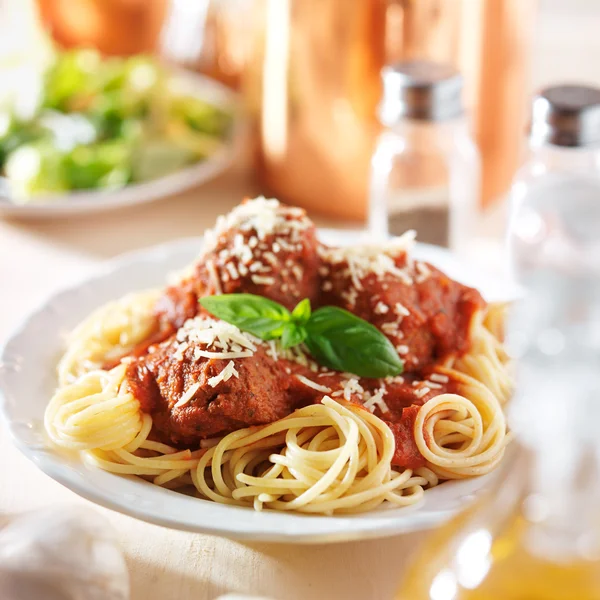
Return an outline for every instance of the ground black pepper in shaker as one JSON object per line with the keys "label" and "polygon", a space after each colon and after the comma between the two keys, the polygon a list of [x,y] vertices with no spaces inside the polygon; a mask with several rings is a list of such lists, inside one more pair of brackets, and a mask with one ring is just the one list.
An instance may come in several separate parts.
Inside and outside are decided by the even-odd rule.
{"label": "ground black pepper in shaker", "polygon": [[416,229],[419,241],[447,247],[459,252],[463,252],[474,233],[474,223],[478,208],[480,189],[480,162],[478,150],[470,135],[462,103],[462,76],[450,66],[427,61],[411,61],[384,68],[382,72],[384,92],[380,108],[380,119],[385,128],[380,136],[372,159],[369,214],[369,228],[374,237],[385,235],[399,235],[409,229]]}

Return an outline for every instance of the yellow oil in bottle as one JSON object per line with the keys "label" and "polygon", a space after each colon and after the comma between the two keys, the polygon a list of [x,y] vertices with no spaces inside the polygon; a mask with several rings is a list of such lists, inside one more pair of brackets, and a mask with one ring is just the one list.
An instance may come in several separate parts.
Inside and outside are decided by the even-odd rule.
{"label": "yellow oil in bottle", "polygon": [[[516,520],[506,533],[493,542],[488,557],[482,559],[480,555],[472,558],[471,571],[466,566],[455,568],[443,566],[432,574],[430,556],[439,554],[438,540],[428,546],[420,562],[415,565],[397,596],[396,600],[600,600],[600,561],[579,560],[561,563],[557,563],[533,555],[523,547],[523,525]],[[460,528],[460,524],[453,524],[452,531]],[[450,530],[445,536],[451,537]]]}
{"label": "yellow oil in bottle", "polygon": [[[519,484],[509,477],[498,482],[505,488],[492,492],[483,500],[432,535],[409,572],[394,600],[600,600],[600,558],[595,517],[582,521],[581,514],[573,516],[573,521],[579,521],[571,532],[568,527],[556,527],[552,520],[538,519],[527,506],[529,496],[515,488],[511,494],[509,488]],[[600,516],[600,505],[597,505],[597,516]],[[561,507],[569,510],[568,502]],[[564,540],[568,549],[562,546]],[[570,509],[577,510],[574,504]]]}

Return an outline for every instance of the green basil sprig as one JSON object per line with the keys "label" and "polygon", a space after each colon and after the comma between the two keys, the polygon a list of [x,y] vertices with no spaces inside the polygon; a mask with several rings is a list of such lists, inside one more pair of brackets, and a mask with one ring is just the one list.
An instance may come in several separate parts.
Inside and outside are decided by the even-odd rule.
{"label": "green basil sprig", "polygon": [[251,294],[225,294],[201,298],[199,302],[212,315],[264,340],[280,339],[283,348],[289,348],[304,342],[312,355],[321,365],[339,371],[349,372],[362,377],[375,378],[398,375],[403,371],[403,364],[391,342],[373,325],[345,310],[331,306],[322,307],[311,313],[310,301],[304,298],[291,312],[278,303],[264,297]]}

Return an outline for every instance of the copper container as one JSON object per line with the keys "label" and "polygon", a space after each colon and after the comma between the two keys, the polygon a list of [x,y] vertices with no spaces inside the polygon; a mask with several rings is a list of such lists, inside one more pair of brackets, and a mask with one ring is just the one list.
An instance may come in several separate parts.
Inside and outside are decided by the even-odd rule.
{"label": "copper container", "polygon": [[507,189],[518,162],[526,116],[530,51],[536,7],[536,0],[260,0],[255,3],[252,51],[244,82],[253,124],[257,173],[266,190],[285,200],[325,214],[361,219],[365,215],[369,161],[378,127],[375,115],[381,92],[379,72],[384,64],[402,59],[425,58],[453,63],[466,77],[466,103],[472,113],[475,133],[483,155],[483,204],[499,197]]}
{"label": "copper container", "polygon": [[47,27],[58,44],[65,47],[93,47],[108,55],[127,55],[152,51],[157,47],[160,33],[166,16],[169,0],[38,0],[39,13],[43,23]]}

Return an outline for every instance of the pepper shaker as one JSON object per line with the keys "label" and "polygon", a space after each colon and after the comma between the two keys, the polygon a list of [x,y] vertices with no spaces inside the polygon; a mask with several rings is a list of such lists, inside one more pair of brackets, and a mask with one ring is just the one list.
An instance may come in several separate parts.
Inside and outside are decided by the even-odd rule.
{"label": "pepper shaker", "polygon": [[400,234],[414,228],[420,241],[449,248],[460,253],[466,253],[474,232],[480,192],[480,159],[478,150],[471,137],[462,102],[463,79],[452,66],[426,61],[411,61],[384,68],[382,72],[384,93],[379,112],[380,121],[385,128],[379,137],[371,162],[369,214],[369,231],[375,237]]}

